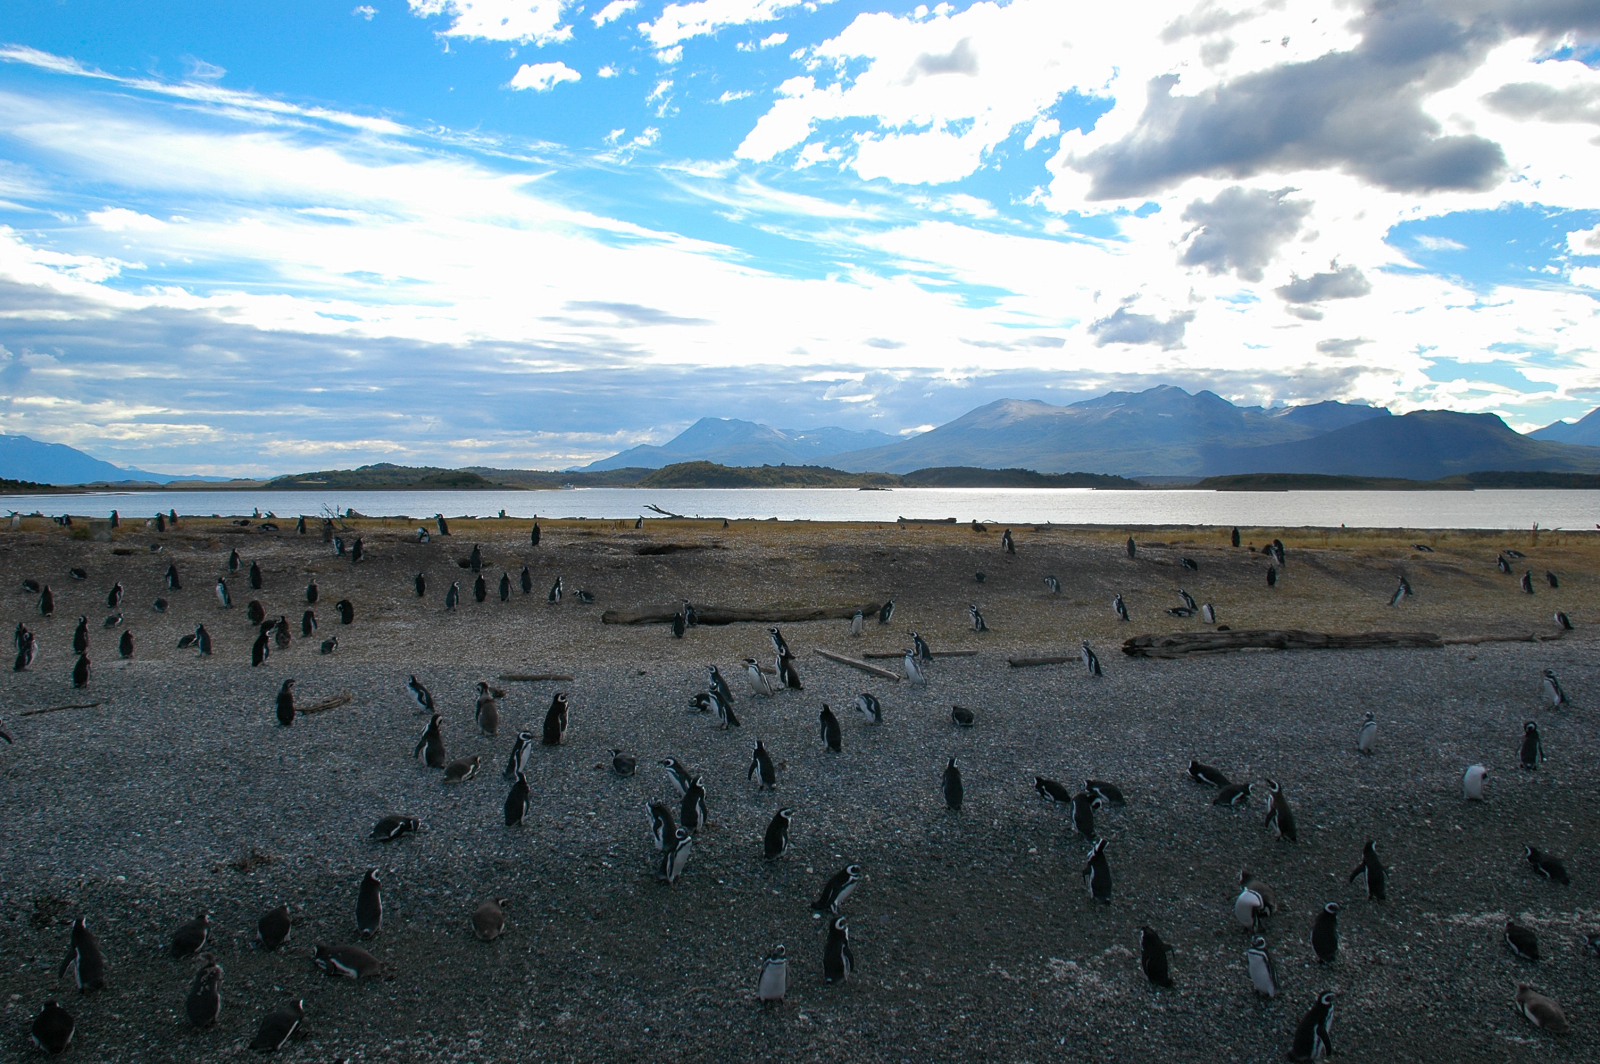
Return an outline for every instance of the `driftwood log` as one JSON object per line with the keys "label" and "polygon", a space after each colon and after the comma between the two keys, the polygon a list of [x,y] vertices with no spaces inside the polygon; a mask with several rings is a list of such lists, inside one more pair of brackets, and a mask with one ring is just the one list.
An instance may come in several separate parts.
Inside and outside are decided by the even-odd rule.
{"label": "driftwood log", "polygon": [[852,667],[877,677],[897,682],[903,678],[897,673],[868,663],[864,661],[819,648],[814,648],[815,653],[829,660]]}
{"label": "driftwood log", "polygon": [[295,707],[300,714],[315,714],[348,704],[353,700],[353,693],[346,691],[339,694],[311,704]]}
{"label": "driftwood log", "polygon": [[103,703],[97,702],[78,704],[67,704],[24,711],[19,714],[20,717],[28,717],[68,710],[85,709],[98,707]]}
{"label": "driftwood log", "polygon": [[540,673],[503,673],[498,675],[498,680],[506,682],[541,682],[545,681],[570,682],[574,681],[574,676],[566,673],[542,672]]}
{"label": "driftwood log", "polygon": [[[736,623],[792,623],[836,619],[850,619],[858,610],[865,616],[876,614],[881,608],[881,602],[856,606],[831,606],[796,608],[775,608],[741,609],[710,606],[695,606],[699,625],[724,625]],[[602,622],[606,624],[628,625],[670,622],[679,611],[675,606],[658,608],[614,609],[606,610],[602,615]]]}
{"label": "driftwood log", "polygon": [[[979,650],[956,650],[952,651],[931,651],[933,657],[955,657],[978,656]],[[869,652],[862,655],[864,659],[900,659],[904,658],[904,652]]]}
{"label": "driftwood log", "polygon": [[1443,647],[1446,643],[1438,634],[1423,632],[1375,632],[1336,634],[1291,630],[1262,629],[1171,633],[1166,635],[1142,635],[1126,639],[1122,648],[1126,655],[1134,657],[1173,658],[1188,654],[1258,648],[1263,649],[1346,649]]}

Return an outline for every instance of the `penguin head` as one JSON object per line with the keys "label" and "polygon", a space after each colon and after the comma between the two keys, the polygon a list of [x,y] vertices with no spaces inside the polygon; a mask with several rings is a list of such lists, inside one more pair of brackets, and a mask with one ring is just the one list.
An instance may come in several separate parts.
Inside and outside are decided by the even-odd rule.
{"label": "penguin head", "polygon": [[1281,786],[1274,780],[1270,778],[1265,778],[1264,782],[1269,792],[1275,795],[1281,793]]}
{"label": "penguin head", "polygon": [[1324,907],[1324,911],[1330,915],[1336,916],[1339,912],[1341,908],[1339,904],[1335,902],[1329,902]]}
{"label": "penguin head", "polygon": [[794,811],[793,807],[783,807],[778,810],[776,815],[787,823],[792,819]]}
{"label": "penguin head", "polygon": [[1532,721],[1527,721],[1524,726],[1525,734],[1529,734],[1536,735],[1538,730],[1536,722]]}
{"label": "penguin head", "polygon": [[769,956],[769,960],[781,960],[785,958],[786,954],[786,950],[784,944],[778,944]]}
{"label": "penguin head", "polygon": [[1331,1007],[1339,993],[1337,990],[1329,990],[1320,994],[1317,1000],[1320,1005],[1327,1007]]}
{"label": "penguin head", "polygon": [[1254,949],[1265,951],[1267,947],[1266,939],[1262,936],[1256,935],[1251,942],[1251,947]]}
{"label": "penguin head", "polygon": [[848,937],[848,930],[845,916],[836,916],[832,923],[832,929],[841,933]]}

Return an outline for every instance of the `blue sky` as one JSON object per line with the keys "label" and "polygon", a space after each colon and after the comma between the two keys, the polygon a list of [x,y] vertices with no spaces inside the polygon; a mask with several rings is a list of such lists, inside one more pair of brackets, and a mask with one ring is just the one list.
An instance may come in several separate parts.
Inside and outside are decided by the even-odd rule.
{"label": "blue sky", "polygon": [[744,0],[576,4],[550,0],[387,0],[365,4],[59,3],[0,14],[0,431],[73,444],[113,461],[181,472],[260,474],[374,461],[562,467],[669,437],[702,415],[910,433],[1004,396],[1060,402],[1168,382],[1255,404],[1343,399],[1499,413],[1521,429],[1588,412],[1600,389],[1600,13],[1552,0],[1342,4],[1151,3],[1116,6],[1038,0],[929,6]]}

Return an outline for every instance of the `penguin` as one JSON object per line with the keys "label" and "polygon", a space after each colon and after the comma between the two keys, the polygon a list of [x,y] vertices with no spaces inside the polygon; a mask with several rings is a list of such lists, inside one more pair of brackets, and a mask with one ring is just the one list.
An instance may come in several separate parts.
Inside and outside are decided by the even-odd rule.
{"label": "penguin", "polygon": [[474,579],[474,598],[477,603],[483,603],[487,597],[487,585],[484,577],[480,574]]}
{"label": "penguin", "polygon": [[674,788],[679,798],[685,795],[694,778],[694,774],[678,760],[672,757],[666,757],[658,763],[665,768],[668,781]]}
{"label": "penguin", "polygon": [[1140,947],[1139,967],[1150,983],[1159,987],[1169,987],[1173,985],[1168,962],[1168,954],[1174,952],[1173,947],[1165,943],[1155,931],[1148,926],[1143,926],[1139,929]]}
{"label": "penguin", "polygon": [[769,638],[773,645],[775,654],[780,658],[792,656],[790,649],[780,630],[776,627],[768,627]]}
{"label": "penguin", "polygon": [[1059,579],[1053,575],[1047,575],[1042,580],[1050,591],[1052,595],[1059,595],[1061,592],[1061,585]]}
{"label": "penguin", "polygon": [[1293,842],[1297,842],[1297,832],[1292,812],[1280,784],[1269,778],[1264,781],[1269,792],[1269,801],[1267,817],[1264,821],[1264,826],[1272,826],[1278,838]]}
{"label": "penguin", "polygon": [[1087,890],[1094,900],[1109,904],[1112,888],[1112,879],[1108,861],[1105,852],[1108,841],[1102,838],[1094,842],[1081,873]]}
{"label": "penguin", "polygon": [[829,706],[825,702],[819,714],[820,726],[820,735],[829,750],[834,753],[842,753],[842,734],[839,722]]}
{"label": "penguin", "polygon": [[1106,781],[1086,779],[1084,789],[1098,798],[1104,806],[1117,808],[1126,807],[1126,800],[1120,788]]}
{"label": "penguin", "polygon": [[830,924],[824,951],[824,976],[827,983],[843,982],[848,980],[854,969],[854,961],[848,938],[848,930],[844,916],[837,916]]}
{"label": "penguin", "polygon": [[1268,950],[1266,939],[1259,935],[1252,938],[1250,946],[1245,953],[1247,968],[1254,990],[1260,996],[1270,1000],[1277,996],[1278,988],[1275,964]]}
{"label": "penguin", "polygon": [[1036,775],[1034,786],[1036,793],[1041,799],[1056,804],[1070,804],[1073,799],[1073,793],[1067,787],[1055,780]]}
{"label": "penguin", "polygon": [[499,597],[501,602],[505,602],[509,601],[512,587],[508,573],[503,572],[498,587]]}
{"label": "penguin", "polygon": [[758,981],[757,997],[765,1007],[783,1003],[788,988],[788,969],[785,948],[781,943],[764,960],[760,977]]}
{"label": "penguin", "polygon": [[135,646],[134,639],[130,631],[124,630],[120,638],[118,647],[120,657],[125,660],[133,657]]}
{"label": "penguin", "polygon": [[349,625],[353,623],[354,615],[354,610],[353,603],[348,599],[341,599],[335,606],[337,612],[341,623],[345,625]]}
{"label": "penguin", "polygon": [[708,665],[708,688],[713,691],[728,705],[733,705],[735,700],[730,688],[715,664]]}
{"label": "penguin", "polygon": [[274,642],[279,649],[287,649],[291,643],[291,637],[288,623],[285,616],[281,615],[273,629]]}
{"label": "penguin", "polygon": [[929,662],[933,661],[933,655],[927,642],[915,631],[910,632],[916,657],[920,661]]}
{"label": "penguin", "polygon": [[685,600],[682,609],[686,626],[690,627],[694,627],[699,624],[697,611],[690,601]]}
{"label": "penguin", "polygon": [[430,768],[443,768],[447,760],[445,748],[442,738],[441,730],[442,714],[433,713],[429,724],[414,748],[414,759],[425,756],[425,764]]}
{"label": "penguin", "polygon": [[1204,785],[1215,787],[1225,787],[1230,785],[1228,778],[1219,770],[1192,759],[1187,770],[1189,777]]}
{"label": "penguin", "polygon": [[1099,677],[1103,675],[1099,660],[1088,641],[1083,640],[1081,646],[1080,658],[1085,667],[1088,674],[1092,677]]}
{"label": "penguin", "polygon": [[693,837],[685,827],[678,827],[672,845],[663,853],[658,878],[667,882],[669,886],[675,886],[676,881],[681,875],[692,852]]}
{"label": "penguin", "polygon": [[1548,584],[1551,589],[1559,589],[1559,584],[1557,576],[1551,571],[1546,570],[1545,577]]}
{"label": "penguin", "polygon": [[541,741],[542,745],[551,746],[563,745],[568,725],[569,715],[567,697],[566,693],[556,693],[544,719]]}
{"label": "penguin", "polygon": [[1520,586],[1522,591],[1527,594],[1531,595],[1535,593],[1531,575],[1531,570],[1527,570],[1520,579]]}
{"label": "penguin", "polygon": [[369,838],[374,841],[385,842],[394,841],[409,833],[415,833],[421,827],[419,818],[396,814],[388,814],[378,821],[369,834]]}
{"label": "penguin", "polygon": [[313,610],[307,609],[303,611],[301,624],[302,636],[308,638],[314,635],[318,626],[317,618]]}
{"label": "penguin", "polygon": [[1129,613],[1122,595],[1119,592],[1114,598],[1112,604],[1114,612],[1120,621],[1125,622],[1130,620]]}
{"label": "penguin", "polygon": [[1348,882],[1353,883],[1358,876],[1363,876],[1369,900],[1378,901],[1386,901],[1386,870],[1377,854],[1374,841],[1368,840],[1365,844],[1361,861],[1348,877]]}
{"label": "penguin", "polygon": [[1341,907],[1335,902],[1330,902],[1316,915],[1310,935],[1311,944],[1319,962],[1330,963],[1335,959],[1338,946],[1337,916]]}
{"label": "penguin", "polygon": [[72,647],[73,652],[77,654],[87,653],[88,647],[88,629],[86,616],[80,616],[74,633]]}
{"label": "penguin", "polygon": [[557,576],[548,593],[547,597],[547,601],[552,604],[557,604],[561,602],[563,591],[562,578]]}
{"label": "penguin", "polygon": [[707,825],[709,817],[706,801],[706,794],[703,777],[697,775],[689,784],[680,802],[680,826],[687,829],[692,835]]}
{"label": "penguin", "polygon": [[492,942],[504,933],[506,924],[503,908],[508,902],[508,898],[486,899],[471,913],[470,920],[474,935],[479,941]]}
{"label": "penguin", "polygon": [[1279,568],[1286,568],[1286,559],[1284,546],[1281,540],[1275,538],[1272,542],[1271,552]]}
{"label": "penguin", "polygon": [[854,706],[863,719],[864,723],[875,726],[882,724],[883,717],[880,701],[870,693],[862,692],[855,699]]}
{"label": "penguin", "polygon": [[18,651],[14,662],[13,671],[18,672],[23,671],[30,667],[36,655],[37,641],[33,634],[19,625],[21,634],[18,640]]}
{"label": "penguin", "polygon": [[857,888],[862,878],[862,867],[857,864],[850,864],[833,875],[824,885],[821,892],[810,908],[817,912],[827,911],[836,915],[841,906]]}
{"label": "penguin", "polygon": [[621,748],[614,748],[610,749],[611,757],[611,765],[613,773],[620,778],[629,778],[635,776],[637,769],[637,758],[632,755],[626,754]]}
{"label": "penguin", "polygon": [[480,545],[474,544],[470,553],[468,563],[468,567],[472,572],[477,573],[481,571],[483,567],[483,557]]}
{"label": "penguin", "polygon": [[1541,960],[1536,935],[1530,928],[1508,919],[1504,929],[1504,939],[1509,949],[1521,959],[1536,962]]}
{"label": "penguin", "polygon": [[259,940],[263,949],[273,951],[289,939],[292,928],[292,922],[288,904],[282,904],[259,917],[257,929]]}
{"label": "penguin", "polygon": [[969,728],[975,725],[976,719],[974,711],[966,707],[958,705],[952,705],[951,718],[953,725],[964,728]]}
{"label": "penguin", "polygon": [[1333,1007],[1336,991],[1326,991],[1321,994],[1298,1022],[1288,1056],[1291,1061],[1311,1061],[1334,1055],[1330,1034],[1333,1016]]}
{"label": "penguin", "polygon": [[223,968],[208,954],[205,958],[206,963],[196,972],[186,1002],[186,1015],[192,1026],[203,1028],[213,1025],[220,1015],[221,1007],[220,985],[223,975]]}
{"label": "penguin", "polygon": [[1566,1034],[1569,1030],[1569,1024],[1562,1008],[1555,1000],[1533,990],[1528,984],[1518,982],[1515,1000],[1518,1008],[1530,1022],[1540,1029],[1555,1034]]}
{"label": "penguin", "polygon": [[365,977],[382,974],[387,970],[387,966],[363,948],[351,945],[333,946],[317,944],[312,963],[330,977],[358,980]]}
{"label": "penguin", "polygon": [[261,590],[263,586],[263,580],[261,571],[257,562],[252,560],[248,576],[250,587],[254,590]]}
{"label": "penguin", "polygon": [[1236,548],[1240,546],[1241,540],[1239,529],[1234,527],[1231,534],[1231,545]]}
{"label": "penguin", "polygon": [[1357,748],[1361,753],[1370,755],[1374,752],[1378,727],[1373,712],[1367,712],[1358,730]]}
{"label": "penguin", "polygon": [[90,678],[90,660],[86,654],[79,654],[72,671],[72,683],[75,688],[80,689],[86,686]]}
{"label": "penguin", "polygon": [[1551,704],[1552,708],[1558,708],[1570,703],[1553,670],[1545,669],[1543,675],[1543,681],[1542,688],[1545,699]]}
{"label": "penguin", "polygon": [[1497,566],[1502,573],[1508,575],[1513,571],[1504,554],[1502,554],[1497,557]]}
{"label": "penguin", "polygon": [[893,599],[888,599],[878,612],[878,624],[885,625],[889,624],[895,609],[895,603]]}
{"label": "penguin", "polygon": [[1403,584],[1398,584],[1387,604],[1391,607],[1397,606],[1403,599],[1406,595],[1406,586]]}
{"label": "penguin", "polygon": [[795,659],[792,655],[785,653],[778,658],[777,665],[777,671],[780,682],[784,687],[794,690],[804,690],[803,685],[795,664]]}
{"label": "penguin", "polygon": [[535,520],[530,531],[530,544],[533,548],[539,546],[542,536],[542,531],[539,523]]}
{"label": "penguin", "polygon": [[230,573],[235,573],[241,568],[242,564],[241,558],[237,549],[232,549],[227,562],[227,568]]}
{"label": "penguin", "polygon": [[961,812],[964,795],[964,791],[961,773],[953,757],[950,757],[941,777],[941,788],[948,809],[954,812]]}
{"label": "penguin", "polygon": [[1192,596],[1183,588],[1178,588],[1177,593],[1186,608],[1191,611],[1195,611],[1197,607],[1196,603]]}
{"label": "penguin", "polygon": [[201,656],[211,656],[213,649],[212,638],[202,623],[195,629],[195,644]]}
{"label": "penguin", "polygon": [[1131,559],[1136,558],[1137,552],[1137,546],[1134,539],[1131,535],[1127,538],[1126,545],[1127,556]]}
{"label": "penguin", "polygon": [[914,686],[926,686],[927,678],[919,663],[914,649],[907,649],[904,654],[903,665],[906,680]]}
{"label": "penguin", "polygon": [[973,631],[980,633],[988,631],[986,624],[976,604],[971,604],[968,611]]}
{"label": "penguin", "polygon": [[671,630],[674,638],[683,639],[687,626],[685,616],[681,611],[674,614],[671,623]]}
{"label": "penguin", "polygon": [[850,621],[848,631],[850,636],[854,637],[858,637],[862,635],[864,630],[864,622],[862,610],[856,610]]}
{"label": "penguin", "polygon": [[1562,861],[1556,856],[1529,845],[1524,847],[1526,859],[1536,872],[1543,878],[1566,885],[1570,885],[1570,878]]}
{"label": "penguin", "polygon": [[1208,624],[1216,624],[1216,611],[1214,605],[1210,603],[1205,603],[1200,608],[1200,612],[1203,620]]}
{"label": "penguin", "polygon": [[514,783],[504,803],[505,826],[512,827],[519,826],[526,814],[530,798],[530,788],[525,774],[519,770],[515,775]]}
{"label": "penguin", "polygon": [[75,1018],[55,1000],[45,1002],[39,1015],[34,1018],[31,1027],[32,1040],[46,1055],[58,1055],[65,1052],[70,1045],[75,1029]]}
{"label": "penguin", "polygon": [[1266,571],[1266,580],[1268,588],[1275,588],[1278,581],[1278,575],[1276,567],[1269,564]]}
{"label": "penguin", "polygon": [[647,813],[651,822],[651,835],[655,849],[659,852],[665,852],[673,843],[677,829],[671,810],[667,804],[658,801],[647,803]]}
{"label": "penguin", "polygon": [[152,608],[159,613],[166,613],[170,604],[167,599],[161,597],[157,597],[152,604]]}
{"label": "penguin", "polygon": [[747,773],[747,780],[755,777],[756,773],[760,772],[760,780],[758,790],[772,789],[776,787],[777,779],[777,768],[769,752],[762,741],[758,738]]}
{"label": "penguin", "polygon": [[454,611],[458,605],[460,600],[460,593],[459,582],[453,581],[447,591],[445,602],[445,609],[448,611]]}
{"label": "penguin", "polygon": [[1259,892],[1245,885],[1241,890],[1234,903],[1234,913],[1236,921],[1248,931],[1253,932],[1259,930],[1261,919],[1267,914],[1263,912],[1265,905]]}
{"label": "penguin", "polygon": [[105,985],[105,958],[96,938],[88,926],[86,917],[79,916],[74,922],[65,959],[58,973],[58,979],[70,970],[73,974],[75,984],[81,993],[103,989]]}
{"label": "penguin", "polygon": [[[314,577],[306,585],[304,591],[304,596],[305,600],[308,605],[314,605],[318,600],[320,594],[318,585]],[[422,574],[418,574],[419,578]]]}
{"label": "penguin", "polygon": [[1010,528],[1004,530],[1001,539],[1001,543],[1003,552],[1009,555],[1015,555],[1016,551],[1014,541]]}
{"label": "penguin", "polygon": [[1247,782],[1239,784],[1229,784],[1218,789],[1218,793],[1211,804],[1219,806],[1237,807],[1247,803],[1252,794],[1253,784]]}
{"label": "penguin", "polygon": [[338,647],[339,641],[337,635],[323,641],[320,645],[319,650],[322,655],[328,655],[333,653]]}
{"label": "penguin", "polygon": [[431,714],[435,712],[435,703],[430,691],[416,679],[415,674],[411,674],[406,685],[409,696],[418,705],[420,709]]}
{"label": "penguin", "polygon": [[475,720],[482,734],[493,737],[497,735],[499,717],[497,700],[486,682],[480,681],[476,683],[477,697],[475,704]]}
{"label": "penguin", "polygon": [[270,639],[266,632],[260,632],[252,647],[252,667],[261,666],[270,655]]}
{"label": "penguin", "polygon": [[116,582],[110,591],[107,596],[107,608],[114,610],[118,607],[123,597],[124,591],[123,586],[120,582]]}
{"label": "penguin", "polygon": [[253,625],[260,625],[265,619],[265,611],[263,605],[257,600],[252,600],[248,603],[246,614],[248,622]]}
{"label": "penguin", "polygon": [[55,608],[54,597],[49,585],[45,585],[40,594],[38,601],[38,608],[41,615],[47,617],[52,615]]}
{"label": "penguin", "polygon": [[1553,618],[1558,627],[1565,631],[1569,631],[1573,630],[1573,626],[1568,616],[1562,611],[1557,610],[1553,615]]}
{"label": "penguin", "polygon": [[1275,892],[1271,886],[1264,881],[1258,878],[1249,869],[1242,869],[1238,879],[1239,886],[1243,889],[1248,889],[1255,892],[1261,898],[1259,915],[1264,918],[1273,916],[1277,909],[1278,905]]}
{"label": "penguin", "polygon": [[769,823],[764,836],[764,855],[767,860],[773,860],[785,854],[789,845],[789,831],[794,811],[790,806],[779,809]]}
{"label": "penguin", "polygon": [[219,604],[223,608],[232,608],[231,597],[225,579],[219,578],[215,587],[215,594]]}
{"label": "penguin", "polygon": [[209,913],[201,912],[195,919],[181,923],[175,931],[170,944],[170,953],[175,959],[195,955],[205,948],[209,940]]}
{"label": "penguin", "polygon": [[1546,759],[1536,721],[1527,721],[1524,726],[1524,731],[1519,751],[1521,768],[1528,770],[1537,770],[1539,763]]}
{"label": "penguin", "polygon": [[1083,838],[1091,840],[1095,839],[1094,822],[1094,814],[1101,804],[1098,798],[1086,792],[1079,792],[1073,796],[1071,814],[1074,830]]}
{"label": "penguin", "polygon": [[443,783],[463,783],[474,777],[478,772],[481,762],[480,755],[476,754],[455,759],[448,764],[445,768]]}
{"label": "penguin", "polygon": [[383,918],[383,905],[381,893],[381,886],[376,867],[370,867],[365,874],[359,888],[356,910],[357,928],[362,938],[369,938],[380,932]]}

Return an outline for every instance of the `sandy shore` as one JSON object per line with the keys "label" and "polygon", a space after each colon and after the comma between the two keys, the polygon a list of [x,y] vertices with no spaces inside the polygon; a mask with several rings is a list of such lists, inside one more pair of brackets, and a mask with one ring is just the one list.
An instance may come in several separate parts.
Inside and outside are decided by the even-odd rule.
{"label": "sandy shore", "polygon": [[[317,538],[190,520],[165,535],[125,528],[113,543],[87,542],[41,522],[0,536],[0,589],[41,643],[31,671],[10,675],[4,721],[17,743],[0,749],[0,974],[7,1049],[33,1054],[26,1027],[43,1000],[58,996],[79,1018],[75,1060],[189,1061],[241,1054],[264,1012],[303,996],[305,1035],[279,1056],[294,1060],[1281,1060],[1298,1017],[1320,989],[1341,989],[1334,1044],[1357,1060],[1586,1060],[1600,1035],[1600,996],[1580,932],[1600,930],[1594,641],[1600,538],[1588,535],[1283,533],[1290,565],[1270,592],[1261,555],[1227,546],[1226,530],[1148,530],[1130,561],[1120,533],[1017,528],[1018,555],[1001,554],[998,528],[677,523],[547,522],[536,550],[522,521],[463,523],[424,546],[400,523],[355,522],[369,559],[354,568]],[[1182,585],[1234,627],[1549,634],[1558,607],[1579,627],[1557,643],[1489,643],[1438,650],[1235,654],[1180,661],[1128,660],[1115,648],[1126,635],[1202,627],[1163,613]],[[747,696],[739,659],[771,656],[761,625],[698,628],[676,642],[665,627],[602,625],[603,608],[694,602],[756,609],[879,600],[897,600],[894,622],[851,640],[841,620],[783,626],[807,686],[765,701]],[[671,793],[654,762],[670,754],[706,775],[712,821],[675,890],[654,882],[644,803]],[[1074,784],[1091,775],[1121,784],[1130,804],[1098,814],[1117,882],[1110,906],[1092,903],[1077,875],[1087,846],[1031,790],[1036,772]],[[308,962],[314,942],[354,942],[356,886],[367,866],[379,867],[388,910],[372,949],[395,974],[367,985],[325,980]],[[534,754],[532,812],[522,829],[503,827],[501,770],[517,725],[537,725],[556,689],[573,702],[568,745]],[[212,913],[225,1002],[218,1027],[197,1033],[183,1021],[183,998],[194,963],[165,955],[172,928],[202,908]],[[1271,882],[1283,905],[1266,929],[1285,995],[1263,1004],[1251,992],[1231,905],[1243,866]],[[1182,773],[1192,756],[1244,778],[1283,781],[1301,822],[1297,846],[1262,829],[1264,802],[1224,811]],[[853,860],[868,879],[845,906],[859,971],[844,987],[822,983],[822,924],[807,907],[828,875]],[[937,649],[980,652],[935,662],[927,689],[874,679],[810,653],[899,650],[913,627]],[[483,754],[479,778],[451,788],[410,756],[425,721],[403,689],[413,671],[439,698],[450,755]],[[55,978],[73,916],[88,915],[110,957],[109,989],[83,998]],[[533,669],[573,673],[572,683],[509,683],[497,739],[473,729],[473,681]],[[725,733],[686,709],[712,662],[733,682],[744,727]],[[252,670],[244,608],[252,596],[292,622],[295,643]],[[1561,1040],[1536,1032],[1510,1006],[1519,979],[1562,1001],[1575,1029]],[[1085,637],[1098,648],[1107,675],[1095,681],[1074,666],[1008,669],[1007,654],[1072,648]],[[752,999],[761,956],[781,941],[793,963],[789,1003],[766,1013]],[[1175,945],[1173,990],[1152,991],[1135,965],[1141,923]],[[351,704],[279,729],[273,693],[294,675],[303,702],[349,689]],[[1392,869],[1390,901],[1378,906],[1345,879],[1371,837]],[[1312,914],[1329,900],[1344,906],[1339,960],[1318,966],[1306,938]],[[210,590],[232,547],[264,570],[264,591],[230,577],[236,608],[220,610]],[[298,924],[282,952],[252,948],[255,918],[287,900]],[[493,945],[472,939],[466,916],[485,897],[506,897],[510,932]],[[775,863],[760,858],[760,833],[779,804],[795,807],[792,852]],[[94,675],[86,692],[70,688],[70,637],[78,614],[89,616]],[[1510,956],[1499,939],[1507,913],[1537,929],[1546,958],[1535,966]],[[786,764],[777,793],[758,793],[744,774],[757,736]],[[1564,855],[1572,886],[1538,881],[1520,856],[1526,842]],[[364,836],[390,810],[423,817],[421,834],[384,847]],[[1550,759],[1534,774],[1516,769],[1522,721],[1539,720]],[[118,661],[104,599],[120,580],[134,660]],[[1492,563],[1504,547],[1526,552],[1539,593],[1525,596]],[[966,809],[947,813],[937,783],[949,755],[966,774]],[[815,727],[821,701],[842,711],[844,754],[827,753]],[[1458,777],[1473,760],[1491,767],[1488,802],[1464,805]],[[1555,668],[1579,709],[1542,708],[1538,676]],[[473,603],[463,557],[482,543],[491,600]],[[883,699],[885,724],[869,730],[847,708],[864,689]],[[1377,756],[1354,752],[1355,724],[1369,710],[1382,722]],[[320,582],[318,639],[298,637],[309,576]],[[493,585],[528,564],[536,592],[500,603]],[[639,755],[641,774],[621,781],[604,768],[613,745]],[[209,660],[174,645],[200,621],[217,639]],[[56,616],[41,619],[24,578],[50,583]],[[1401,572],[1418,594],[1396,610],[1384,605]],[[952,702],[978,709],[970,732],[949,726]],[[977,602],[992,631],[970,633],[965,607]],[[26,711],[91,700],[99,707],[23,717]],[[1108,602],[1120,590],[1135,619],[1117,623]],[[348,596],[356,623],[340,627],[331,604]],[[462,608],[442,610],[449,581],[463,584]],[[183,591],[161,589],[167,564],[180,567]],[[558,607],[544,601],[556,574],[569,594]]]}

